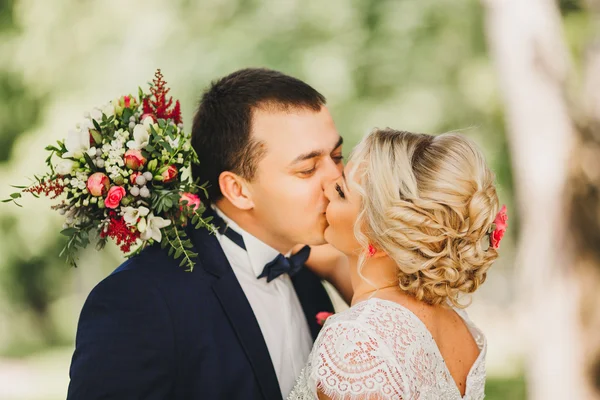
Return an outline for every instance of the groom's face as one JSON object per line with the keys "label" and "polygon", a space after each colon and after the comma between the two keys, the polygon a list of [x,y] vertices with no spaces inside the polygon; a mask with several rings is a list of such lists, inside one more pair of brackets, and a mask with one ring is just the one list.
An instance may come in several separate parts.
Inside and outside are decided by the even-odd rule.
{"label": "groom's face", "polygon": [[323,236],[327,223],[324,213],[327,207],[328,201],[324,194],[324,188],[330,183],[340,177],[343,169],[342,148],[342,140],[326,107],[322,107],[319,112],[303,109],[280,111],[261,109],[254,110],[252,118],[252,136],[265,144],[266,154],[258,164],[255,179],[249,184],[254,204],[254,211],[259,222],[268,227],[274,241],[289,248],[297,244],[324,244]]}

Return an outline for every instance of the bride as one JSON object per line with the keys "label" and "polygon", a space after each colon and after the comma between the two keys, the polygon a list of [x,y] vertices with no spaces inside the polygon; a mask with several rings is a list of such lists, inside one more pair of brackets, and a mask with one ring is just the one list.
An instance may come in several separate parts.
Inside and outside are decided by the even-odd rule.
{"label": "bride", "polygon": [[[329,226],[325,232],[325,239],[347,257],[353,294],[350,308],[327,319],[310,355],[306,366],[288,399],[480,399],[484,398],[486,341],[484,335],[468,318],[461,303],[461,295],[474,292],[485,281],[487,270],[498,256],[497,247],[506,227],[505,207],[500,210],[493,175],[479,150],[469,140],[457,134],[427,135],[385,129],[372,132],[356,148],[342,178],[325,189],[330,202],[326,213]],[[345,287],[344,271],[332,249],[325,246],[313,249],[308,265],[321,266],[320,274],[329,278],[337,276],[338,287]]]}

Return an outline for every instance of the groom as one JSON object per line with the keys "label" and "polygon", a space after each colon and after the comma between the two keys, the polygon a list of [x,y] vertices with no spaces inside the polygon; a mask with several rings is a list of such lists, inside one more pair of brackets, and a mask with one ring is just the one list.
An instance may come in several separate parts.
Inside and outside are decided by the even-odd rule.
{"label": "groom", "polygon": [[281,399],[289,393],[306,360],[320,327],[315,319],[319,311],[333,311],[332,304],[317,276],[302,266],[307,256],[308,247],[290,257],[290,249],[298,243],[323,244],[327,201],[323,193],[324,186],[342,175],[342,140],[337,132],[322,95],[304,82],[275,71],[263,69],[243,69],[214,82],[204,94],[194,119],[191,142],[202,163],[191,172],[201,182],[209,182],[209,214],[213,214],[220,233],[212,236],[206,229],[190,230],[190,235],[199,258],[193,272],[186,272],[158,246],[149,248],[119,267],[90,293],[81,313],[70,373],[68,400],[118,399]]}

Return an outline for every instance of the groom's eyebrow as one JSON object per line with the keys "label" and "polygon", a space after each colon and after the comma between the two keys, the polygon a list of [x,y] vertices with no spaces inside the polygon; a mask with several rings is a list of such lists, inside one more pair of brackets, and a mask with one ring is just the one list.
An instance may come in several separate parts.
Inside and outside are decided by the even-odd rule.
{"label": "groom's eyebrow", "polygon": [[[325,155],[327,153],[323,150],[315,150],[308,153],[302,154],[296,157],[290,164],[291,165],[307,160]],[[337,142],[331,151],[335,150],[343,144],[343,138],[340,136]]]}

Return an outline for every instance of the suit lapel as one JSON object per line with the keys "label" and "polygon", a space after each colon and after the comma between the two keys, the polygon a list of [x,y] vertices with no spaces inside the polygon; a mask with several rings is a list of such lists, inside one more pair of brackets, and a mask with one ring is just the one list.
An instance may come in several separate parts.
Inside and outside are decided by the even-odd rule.
{"label": "suit lapel", "polygon": [[216,238],[203,229],[191,231],[194,244],[202,258],[202,268],[218,278],[212,287],[240,342],[251,365],[261,391],[265,399],[269,400],[282,398],[278,380],[263,336],[255,316],[245,294]]}
{"label": "suit lapel", "polygon": [[319,277],[307,268],[303,267],[299,272],[292,277],[292,282],[306,318],[313,340],[316,340],[321,328],[316,319],[316,314],[322,311],[334,312],[333,305]]}

